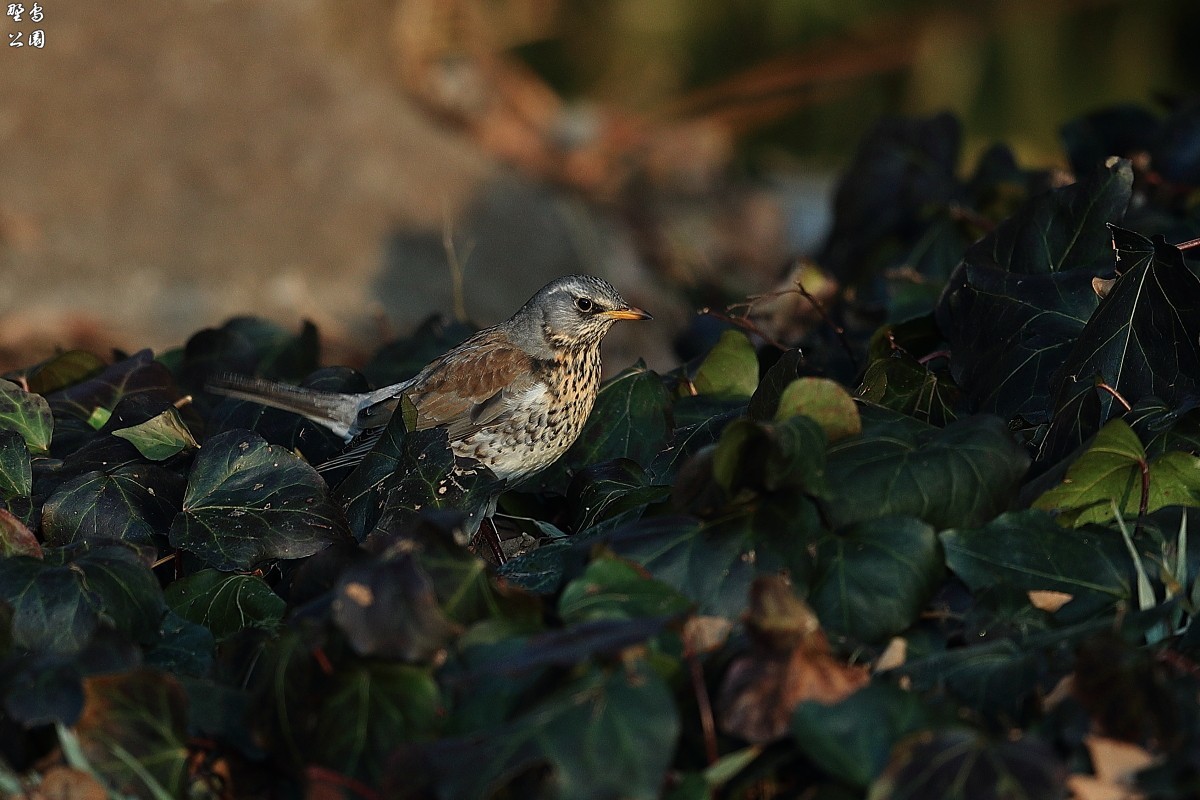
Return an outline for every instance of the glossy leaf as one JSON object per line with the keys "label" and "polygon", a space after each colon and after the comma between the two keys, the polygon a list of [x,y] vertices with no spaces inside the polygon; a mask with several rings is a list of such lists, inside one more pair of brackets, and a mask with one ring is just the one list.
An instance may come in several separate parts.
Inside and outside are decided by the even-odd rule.
{"label": "glossy leaf", "polygon": [[[1118,396],[1128,405],[1152,396],[1173,404],[1200,390],[1200,279],[1189,269],[1181,252],[1158,237],[1153,241],[1115,227],[1111,234],[1122,274],[1090,319],[1067,355],[1056,378],[1055,417],[1042,449],[1045,458],[1057,460],[1096,432],[1121,406]],[[1098,410],[1089,410],[1089,403],[1098,405]],[[1096,388],[1101,381],[1106,389]]]}
{"label": "glossy leaf", "polygon": [[868,365],[856,395],[868,401],[940,427],[958,418],[961,392],[945,375],[933,372],[907,354],[897,353],[888,357],[874,360]]}
{"label": "glossy leaf", "polygon": [[172,407],[151,419],[133,426],[113,431],[113,435],[130,441],[144,457],[156,461],[164,460],[186,449],[197,449],[199,445],[181,419],[177,410]]}
{"label": "glossy leaf", "polygon": [[42,526],[46,541],[54,546],[76,542],[115,539],[137,544],[152,544],[155,536],[165,536],[179,507],[183,493],[183,482],[179,476],[154,465],[132,464],[114,469],[111,473],[89,472],[60,485],[47,500],[43,508]]}
{"label": "glossy leaf", "polygon": [[1200,458],[1185,452],[1168,452],[1150,462],[1138,437],[1123,420],[1113,420],[1102,428],[1087,451],[1071,464],[1062,482],[1033,501],[1033,507],[1056,512],[1059,523],[1071,527],[1113,520],[1113,502],[1124,516],[1131,518],[1142,512],[1150,513],[1167,506],[1200,506]]}
{"label": "glossy leaf", "polygon": [[800,749],[819,767],[833,777],[846,780],[857,787],[867,787],[885,768],[893,747],[901,738],[930,724],[931,713],[916,694],[884,683],[874,683],[862,688],[839,703],[832,705],[812,701],[801,703],[796,709],[791,722],[792,735]]}
{"label": "glossy leaf", "polygon": [[20,647],[57,653],[79,652],[102,620],[138,640],[151,642],[156,635],[165,607],[157,579],[129,548],[110,544],[87,550],[68,560],[71,551],[47,550],[41,560],[20,555],[0,560],[0,596],[13,607],[13,642]]}
{"label": "glossy leaf", "polygon": [[1075,184],[1038,195],[971,248],[950,278],[937,311],[938,324],[952,346],[951,370],[957,384],[965,389],[972,408],[1009,418],[1019,416],[1036,423],[1046,421],[1056,384],[1054,377],[1099,303],[1090,283],[1093,276],[1112,272],[1113,261],[1107,224],[1120,221],[1129,202],[1133,175],[1128,162],[1119,161],[1098,169]]}
{"label": "glossy leaf", "polygon": [[30,451],[43,454],[48,451],[53,429],[53,420],[49,404],[43,396],[25,390],[10,381],[0,380],[0,430],[17,432],[21,435]]}
{"label": "glossy leaf", "polygon": [[165,603],[183,619],[206,627],[219,642],[248,626],[272,630],[278,626],[284,615],[286,604],[262,578],[252,575],[227,575],[212,569],[204,569],[174,582],[165,590]]}
{"label": "glossy leaf", "polygon": [[587,466],[618,458],[627,458],[647,468],[663,447],[671,432],[669,398],[660,376],[639,364],[621,373],[602,386],[589,419],[576,442],[560,460],[530,480],[535,485],[565,492],[569,475]]}
{"label": "glossy leaf", "polygon": [[437,731],[443,710],[438,686],[426,669],[381,661],[359,662],[338,671],[325,696],[321,699],[316,721],[315,760],[341,773],[372,783],[378,779],[391,752],[402,743],[429,739]]}
{"label": "glossy leaf", "polygon": [[347,533],[342,515],[326,496],[326,486],[314,469],[287,451],[267,443],[254,433],[229,431],[207,441],[191,467],[181,512],[175,517],[170,530],[170,543],[199,556],[218,570],[245,570],[268,559],[296,559],[315,553]]}
{"label": "glossy leaf", "polygon": [[33,480],[29,454],[25,441],[20,432],[12,430],[0,430],[0,500],[29,496],[32,491]]}
{"label": "glossy leaf", "polygon": [[611,558],[602,558],[590,563],[583,574],[565,587],[559,600],[559,613],[567,624],[594,619],[630,619],[640,617],[661,617],[684,613],[691,605],[690,601],[665,584],[650,578],[629,563]]}
{"label": "glossy leaf", "polygon": [[1082,612],[1106,607],[1132,597],[1132,568],[1128,553],[1118,531],[1091,525],[1072,530],[1063,529],[1044,511],[1030,510],[1003,514],[979,528],[947,530],[940,534],[948,567],[974,591],[997,585],[1008,585],[1023,591],[1050,590],[1068,593],[1075,598],[1071,605]]}
{"label": "glossy leaf", "polygon": [[863,435],[830,445],[825,476],[831,489],[830,512],[837,526],[893,515],[916,516],[937,528],[981,524],[1005,508],[1015,495],[1030,460],[1026,453],[1012,440],[1003,422],[995,417],[979,416],[957,421],[940,430],[914,421],[900,423],[894,416],[873,412],[871,421],[864,421]]}

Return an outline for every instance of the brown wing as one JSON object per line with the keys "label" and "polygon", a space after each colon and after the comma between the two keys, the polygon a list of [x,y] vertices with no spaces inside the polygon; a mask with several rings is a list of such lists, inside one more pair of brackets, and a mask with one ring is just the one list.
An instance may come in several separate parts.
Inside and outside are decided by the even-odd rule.
{"label": "brown wing", "polygon": [[452,441],[465,437],[502,417],[507,409],[506,399],[530,389],[535,382],[537,365],[527,353],[509,343],[504,336],[494,329],[487,329],[428,365],[405,392],[417,407],[417,429],[445,426]]}

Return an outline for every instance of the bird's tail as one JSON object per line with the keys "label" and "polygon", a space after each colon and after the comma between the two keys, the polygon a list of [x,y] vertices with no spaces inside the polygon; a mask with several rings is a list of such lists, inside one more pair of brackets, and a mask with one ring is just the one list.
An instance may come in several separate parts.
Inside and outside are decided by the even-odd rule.
{"label": "bird's tail", "polygon": [[358,433],[357,420],[362,404],[362,395],[320,391],[232,373],[227,373],[211,378],[206,385],[207,390],[214,393],[248,401],[298,414],[331,430],[347,440]]}

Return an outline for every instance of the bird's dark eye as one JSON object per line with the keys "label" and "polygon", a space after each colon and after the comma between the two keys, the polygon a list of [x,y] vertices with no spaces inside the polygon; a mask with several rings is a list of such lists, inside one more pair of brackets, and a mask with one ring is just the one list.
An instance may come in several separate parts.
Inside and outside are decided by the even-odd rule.
{"label": "bird's dark eye", "polygon": [[578,310],[585,313],[590,313],[593,309],[593,302],[589,299],[585,297],[580,297],[575,300],[575,304]]}

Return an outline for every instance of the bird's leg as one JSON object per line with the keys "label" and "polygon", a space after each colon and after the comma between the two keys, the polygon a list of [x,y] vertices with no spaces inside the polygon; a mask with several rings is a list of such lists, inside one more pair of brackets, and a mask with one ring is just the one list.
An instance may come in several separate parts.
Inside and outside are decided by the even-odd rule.
{"label": "bird's leg", "polygon": [[497,527],[492,516],[489,515],[483,519],[472,541],[471,549],[477,553],[480,545],[486,545],[496,565],[503,565],[507,560],[502,548]]}

